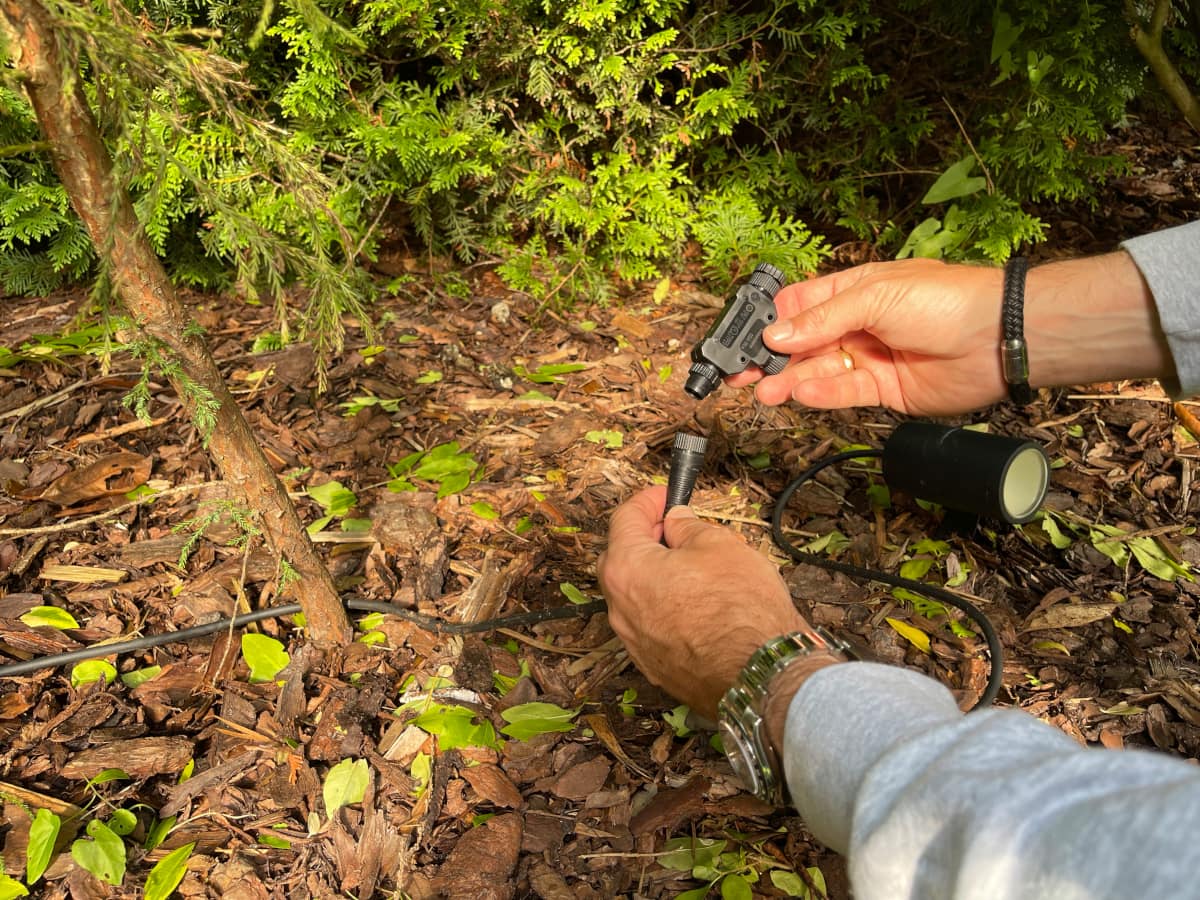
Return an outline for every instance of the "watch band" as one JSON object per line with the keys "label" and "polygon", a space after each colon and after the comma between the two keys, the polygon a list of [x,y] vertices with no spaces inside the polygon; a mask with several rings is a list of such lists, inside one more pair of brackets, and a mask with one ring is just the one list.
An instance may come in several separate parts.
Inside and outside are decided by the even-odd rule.
{"label": "watch band", "polygon": [[1001,347],[1002,371],[1011,399],[1018,404],[1024,405],[1033,401],[1034,393],[1028,382],[1029,370],[1027,346],[1024,337],[1023,309],[1026,276],[1028,269],[1028,259],[1018,256],[1010,259],[1005,266],[1002,314],[1003,337]]}
{"label": "watch band", "polygon": [[749,791],[771,805],[784,806],[789,802],[778,749],[772,746],[766,734],[765,703],[771,682],[792,663],[819,651],[830,651],[852,659],[858,656],[850,645],[818,627],[812,632],[795,632],[772,639],[753,653],[735,682],[726,692],[718,706],[719,728],[725,751],[735,772]]}

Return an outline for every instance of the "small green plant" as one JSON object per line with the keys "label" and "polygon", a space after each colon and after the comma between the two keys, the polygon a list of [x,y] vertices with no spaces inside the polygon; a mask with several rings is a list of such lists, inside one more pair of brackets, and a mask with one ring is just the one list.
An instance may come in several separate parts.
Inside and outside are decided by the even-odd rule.
{"label": "small green plant", "polygon": [[456,440],[433,447],[428,450],[410,454],[399,461],[387,467],[392,480],[388,482],[388,489],[395,492],[412,491],[417,490],[414,480],[438,484],[438,499],[464,490],[470,483],[479,465],[469,454],[462,452]]}
{"label": "small green plant", "polygon": [[729,850],[730,841],[723,839],[685,837],[668,840],[657,860],[660,866],[674,871],[689,872],[692,878],[707,883],[702,887],[676,894],[676,900],[704,900],[712,889],[719,886],[722,900],[753,900],[753,887],[766,875],[776,890],[789,897],[797,897],[806,900],[825,900],[826,885],[819,867],[809,867],[804,871],[815,890],[794,870],[783,867],[775,857],[762,852],[752,844],[737,843]]}
{"label": "small green plant", "polygon": [[525,740],[544,733],[573,731],[574,727],[573,719],[580,713],[580,708],[566,709],[550,703],[542,702],[531,702],[510,707],[501,712],[501,716],[508,724],[501,728],[502,733],[516,740]]}
{"label": "small green plant", "polygon": [[230,500],[220,499],[203,500],[199,505],[197,515],[172,526],[172,533],[191,532],[181,549],[177,565],[182,569],[186,569],[188,560],[208,529],[222,521],[230,521],[236,528],[236,532],[229,542],[230,547],[244,548],[251,539],[261,535],[261,529],[254,521],[252,513],[243,505]]}
{"label": "small green plant", "polygon": [[353,417],[364,409],[377,407],[388,413],[395,413],[403,402],[403,398],[380,398],[369,394],[352,397],[349,401],[342,402],[338,405],[343,411],[342,416],[347,417]]}
{"label": "small green plant", "polygon": [[1068,549],[1078,539],[1085,539],[1120,569],[1125,570],[1133,562],[1154,577],[1167,581],[1181,579],[1192,581],[1195,577],[1190,566],[1186,562],[1173,558],[1153,536],[1129,532],[1116,526],[1090,522],[1074,514],[1043,509],[1035,520],[1055,548]]}
{"label": "small green plant", "polygon": [[[308,525],[306,529],[310,535],[321,531],[336,518],[342,517],[357,505],[357,495],[334,479],[313,487],[306,488],[306,494],[319,504],[324,514]],[[344,530],[360,530],[355,528],[344,528]]]}

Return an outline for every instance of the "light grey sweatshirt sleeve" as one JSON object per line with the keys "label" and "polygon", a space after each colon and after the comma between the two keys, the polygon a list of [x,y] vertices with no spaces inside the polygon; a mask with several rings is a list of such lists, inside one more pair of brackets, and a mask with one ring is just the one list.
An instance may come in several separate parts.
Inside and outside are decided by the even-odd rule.
{"label": "light grey sweatshirt sleeve", "polygon": [[1132,257],[1151,290],[1176,368],[1176,379],[1162,379],[1163,388],[1172,396],[1177,398],[1200,395],[1200,220],[1127,240],[1121,245]]}
{"label": "light grey sweatshirt sleeve", "polygon": [[855,662],[824,668],[805,681],[789,707],[783,764],[794,804],[815,836],[846,856],[856,900],[1073,900],[1194,898],[1200,894],[1195,868],[1200,855],[1200,768],[1156,751],[1088,749],[1055,729],[1017,710],[989,710],[962,716],[945,686],[916,672],[871,663]]}

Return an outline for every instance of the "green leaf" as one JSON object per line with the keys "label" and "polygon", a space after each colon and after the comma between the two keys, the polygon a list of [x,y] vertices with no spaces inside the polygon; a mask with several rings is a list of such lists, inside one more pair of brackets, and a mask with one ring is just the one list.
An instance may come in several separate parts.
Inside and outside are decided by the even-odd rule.
{"label": "green leaf", "polygon": [[117,808],[113,813],[109,819],[108,824],[112,831],[119,836],[126,836],[132,833],[137,826],[137,817],[130,809]]}
{"label": "green leaf", "polygon": [[578,605],[582,605],[591,602],[589,598],[578,588],[570,582],[564,582],[559,585],[561,593],[572,603]]}
{"label": "green leaf", "polygon": [[926,557],[919,557],[919,558],[907,560],[900,566],[899,573],[902,578],[913,580],[921,580],[930,570],[934,562],[933,559]]}
{"label": "green leaf", "polygon": [[1053,546],[1058,549],[1065,549],[1071,546],[1073,542],[1071,538],[1063,533],[1055,519],[1049,515],[1043,515],[1041,518],[1041,527],[1049,537]]}
{"label": "green leaf", "polygon": [[122,682],[131,689],[138,687],[141,684],[151,680],[161,673],[161,666],[155,665],[131,671],[120,675]]}
{"label": "green leaf", "polygon": [[709,893],[709,887],[705,887],[688,890],[676,895],[675,900],[706,900]]}
{"label": "green leaf", "polygon": [[1009,52],[1021,33],[1024,26],[1014,26],[1009,14],[998,9],[994,17],[993,25],[994,29],[990,53],[990,62],[995,63],[999,61],[1005,53]]}
{"label": "green leaf", "polygon": [[662,716],[665,722],[673,728],[676,737],[685,737],[692,733],[692,729],[687,725],[687,717],[690,710],[687,705],[679,705],[668,712],[664,712]]}
{"label": "green leaf", "polygon": [[1111,537],[1125,535],[1123,531],[1112,526],[1097,525],[1089,528],[1089,537],[1092,544],[1097,550],[1106,556],[1119,568],[1124,568],[1129,561],[1129,550],[1123,542],[1111,540]]}
{"label": "green leaf", "polygon": [[987,183],[984,177],[968,177],[976,164],[975,156],[967,156],[949,167],[935,182],[920,202],[927,205],[937,204],[972,194],[984,189]]}
{"label": "green leaf", "polygon": [[712,867],[729,842],[720,839],[683,837],[670,839],[664,843],[664,852],[658,858],[659,865],[670,870],[690,872],[698,866]]}
{"label": "green leaf", "polygon": [[439,382],[444,379],[442,372],[435,370],[428,370],[414,380],[418,384],[431,384]]}
{"label": "green leaf", "polygon": [[84,661],[74,666],[71,672],[71,680],[72,686],[78,688],[84,685],[102,680],[107,684],[111,684],[116,677],[117,671],[113,665],[105,660],[98,659]]}
{"label": "green leaf", "polygon": [[154,849],[162,843],[174,827],[178,817],[173,815],[163,819],[155,819],[150,825],[147,830],[144,846],[147,851]]}
{"label": "green leaf", "polygon": [[347,489],[338,481],[332,480],[316,486],[306,488],[306,494],[320,505],[327,515],[334,517],[343,515],[354,507],[357,503],[357,497],[353,492]]}
{"label": "green leaf", "polygon": [[483,501],[479,501],[472,504],[471,509],[474,514],[479,517],[486,520],[495,520],[499,518],[499,514],[496,510],[490,503]]}
{"label": "green leaf", "polygon": [[362,802],[369,782],[369,768],[366,760],[343,759],[328,771],[323,784],[323,796],[327,816],[331,819],[338,809],[344,806]]}
{"label": "green leaf", "polygon": [[721,880],[720,887],[722,900],[753,900],[753,892],[748,881],[741,874],[730,873]]}
{"label": "green leaf", "polygon": [[413,759],[410,768],[410,775],[416,785],[415,796],[419,797],[428,784],[432,774],[432,759],[430,755],[423,752],[418,752]]}
{"label": "green leaf", "polygon": [[526,740],[539,734],[555,732],[568,732],[575,728],[573,720],[581,709],[566,709],[550,703],[542,702],[531,702],[511,707],[502,711],[501,716],[508,724],[502,728],[501,732],[517,740]]}
{"label": "green leaf", "polygon": [[1189,581],[1195,580],[1188,567],[1177,562],[1168,555],[1157,541],[1147,535],[1127,540],[1127,545],[1142,568],[1157,578],[1167,581],[1172,581],[1181,577]]}
{"label": "green leaf", "polygon": [[6,873],[0,872],[0,900],[15,900],[15,898],[28,896],[29,892],[23,884],[7,875]]}
{"label": "green leaf", "polygon": [[339,525],[343,533],[364,533],[370,531],[372,524],[371,519],[365,518],[344,518]]}
{"label": "green leaf", "polygon": [[61,818],[47,809],[43,808],[37,811],[31,824],[26,852],[25,880],[30,885],[36,883],[50,863],[61,826]]}
{"label": "green leaf", "polygon": [[276,639],[266,635],[251,633],[244,633],[241,638],[242,655],[250,669],[250,683],[261,683],[270,681],[289,664],[290,657],[282,643]]}
{"label": "green leaf", "polygon": [[499,749],[500,745],[490,721],[475,722],[475,712],[462,706],[435,704],[412,720],[412,724],[438,737],[438,745],[441,750],[448,750],[460,747],[471,746]]}
{"label": "green leaf", "polygon": [[131,780],[129,774],[120,768],[110,768],[104,770],[86,782],[87,787],[94,787],[118,780]]}
{"label": "green leaf", "polygon": [[276,849],[291,850],[291,842],[283,838],[274,835],[266,834],[258,835],[258,843]]}
{"label": "green leaf", "polygon": [[62,630],[80,628],[79,624],[69,612],[54,606],[36,606],[19,617],[20,621],[30,627],[40,627],[44,626]]}
{"label": "green leaf", "polygon": [[118,887],[123,882],[126,866],[126,850],[122,839],[106,825],[98,820],[92,820],[87,827],[87,833],[93,840],[81,839],[77,840],[72,844],[71,855],[79,865],[101,880]]}
{"label": "green leaf", "polygon": [[670,378],[673,372],[673,369],[671,365],[667,364],[660,367],[657,372],[657,376],[661,384],[662,383],[666,383]]}
{"label": "green leaf", "polygon": [[585,439],[592,443],[603,444],[606,449],[620,449],[623,445],[623,433],[613,430],[596,430],[585,433]]}
{"label": "green leaf", "polygon": [[832,556],[850,545],[850,540],[839,531],[834,530],[809,542],[802,549],[810,553],[816,554],[824,552]]}
{"label": "green leaf", "polygon": [[653,292],[653,300],[656,305],[661,304],[668,297],[671,286],[671,281],[669,277],[663,277],[656,285]]}
{"label": "green leaf", "polygon": [[775,869],[770,872],[770,880],[774,887],[790,897],[807,897],[809,891],[802,878],[794,872],[780,869]]}
{"label": "green leaf", "polygon": [[930,637],[923,631],[905,622],[888,616],[885,621],[899,634],[907,640],[920,651],[927,654],[931,653]]}
{"label": "green leaf", "polygon": [[172,851],[156,863],[147,878],[144,891],[144,900],[166,900],[180,883],[187,872],[187,862],[197,842],[190,842]]}
{"label": "green leaf", "polygon": [[536,370],[531,371],[520,365],[515,366],[513,371],[517,376],[537,384],[556,384],[563,383],[564,379],[558,376],[581,371],[587,368],[587,364],[581,363],[569,363],[565,364],[548,364],[539,366]]}

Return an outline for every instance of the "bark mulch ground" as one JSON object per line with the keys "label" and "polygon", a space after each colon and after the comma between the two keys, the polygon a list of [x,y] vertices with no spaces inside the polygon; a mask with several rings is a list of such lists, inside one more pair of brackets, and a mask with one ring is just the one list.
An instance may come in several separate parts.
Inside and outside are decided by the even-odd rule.
{"label": "bark mulch ground", "polygon": [[[0,686],[0,826],[6,872],[23,875],[31,812],[44,806],[64,816],[63,847],[87,817],[134,811],[125,888],[108,887],[60,852],[39,887],[44,897],[138,896],[148,868],[172,849],[195,841],[182,897],[669,897],[703,885],[662,855],[666,839],[693,836],[726,841],[718,873],[740,872],[761,896],[786,896],[772,880],[825,881],[830,897],[848,897],[842,862],[814,841],[795,816],[765,808],[742,792],[721,755],[634,669],[600,613],[463,636],[442,634],[396,617],[356,618],[364,639],[331,656],[313,654],[294,618],[266,620],[254,629],[285,643],[292,661],[275,679],[252,684],[237,634],[226,633],[111,659],[121,676],[161,666],[150,681],[73,686],[69,667],[6,680]],[[304,344],[269,350],[270,313],[226,298],[192,297],[194,308],[269,457],[309,523],[333,513],[314,533],[344,591],[456,623],[598,599],[594,568],[612,508],[636,489],[666,476],[671,439],[683,427],[710,435],[710,453],[693,505],[781,561],[764,525],[779,489],[804,465],[849,444],[879,445],[899,419],[888,412],[763,409],[729,388],[697,405],[682,393],[687,352],[723,302],[692,281],[646,286],[619,305],[547,313],[476,270],[457,292],[415,271],[413,279],[374,308],[382,324],[378,346],[368,347],[356,322],[324,394],[316,394],[313,352]],[[1122,383],[1044,392],[1027,410],[1001,406],[965,420],[1041,442],[1055,464],[1046,523],[949,529],[942,515],[898,494],[883,502],[877,473],[861,465],[826,471],[793,501],[795,538],[847,562],[917,573],[977,600],[997,625],[1007,652],[1002,704],[1020,707],[1087,743],[1200,756],[1200,671],[1196,649],[1199,584],[1175,571],[1200,564],[1193,525],[1200,502],[1195,406],[1172,405],[1155,385]],[[121,403],[140,373],[119,354],[108,370],[69,344],[36,337],[74,332],[83,299],[3,300],[3,344],[29,357],[0,373],[0,663],[128,636],[162,633],[275,602],[280,572],[253,540],[170,389],[154,384],[147,425]],[[972,703],[987,676],[982,643],[939,609],[811,567],[786,569],[796,599],[809,618],[855,638],[881,659],[930,672]],[[1142,128],[1125,136],[1133,171],[1106,188],[1104,209],[1050,212],[1056,252],[1109,249],[1118,236],[1195,217],[1200,153],[1184,136]],[[566,730],[522,738],[500,734],[504,711],[535,700],[578,711]],[[322,785],[334,764],[366,759],[370,778],[363,800],[327,816]],[[47,604],[70,612],[79,628],[30,627],[19,617]],[[920,652],[888,619],[928,634],[931,652]],[[143,846],[159,819],[175,821],[155,850]],[[330,481],[354,495],[328,511]],[[474,465],[470,483],[453,493],[453,474]],[[141,485],[158,493],[151,502],[130,502]],[[125,777],[92,781],[113,768]]]}

